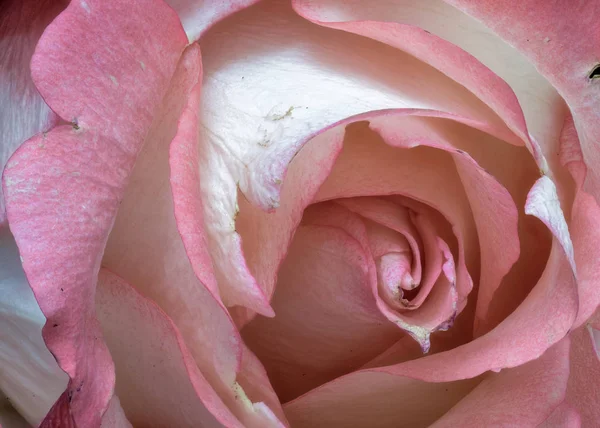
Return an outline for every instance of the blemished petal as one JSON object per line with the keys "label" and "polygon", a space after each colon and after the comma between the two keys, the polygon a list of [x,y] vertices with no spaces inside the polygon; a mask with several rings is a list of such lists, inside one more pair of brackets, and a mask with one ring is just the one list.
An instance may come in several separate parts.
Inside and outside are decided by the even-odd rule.
{"label": "blemished petal", "polygon": [[569,339],[565,338],[550,348],[539,358],[521,366],[503,370],[499,373],[490,373],[476,388],[434,424],[430,428],[472,427],[497,426],[536,426],[544,421],[564,399],[569,375]]}
{"label": "blemished petal", "polygon": [[[68,1],[54,0],[5,0],[0,6],[0,164],[0,175],[7,161],[19,145],[35,134],[51,128],[58,118],[46,104],[36,89],[31,77],[29,64],[39,38],[46,27],[57,14],[67,5]],[[0,191],[0,225],[6,221],[5,204],[2,188]]]}
{"label": "blemished petal", "polygon": [[177,13],[190,42],[196,41],[213,25],[225,17],[257,2],[259,0],[165,0]]}
{"label": "blemished petal", "polygon": [[[195,215],[194,204],[203,202],[199,195],[190,194],[199,183],[193,180],[193,166],[197,159],[197,106],[200,98],[201,62],[199,46],[192,44],[184,52],[165,99],[137,161],[123,199],[102,261],[103,265],[137,287],[142,295],[156,302],[175,324],[195,361],[189,364],[197,365],[209,385],[197,390],[198,396],[205,403],[217,399],[222,400],[233,415],[234,424],[261,424],[260,415],[272,419],[272,415],[252,410],[253,403],[238,399],[247,385],[237,386],[237,376],[254,374],[244,372],[241,338],[220,298],[206,245],[202,238],[203,229],[186,229]],[[249,394],[250,399],[259,402],[264,401],[261,394]],[[189,239],[192,233],[200,234],[198,240]],[[183,208],[174,215],[174,205]],[[266,386],[261,393],[268,394]],[[259,407],[267,412],[268,408]]]}
{"label": "blemished petal", "polygon": [[[47,28],[39,42],[31,63],[33,80],[47,103],[63,120],[73,124],[58,126],[29,140],[16,151],[5,168],[3,181],[8,219],[23,260],[24,271],[47,321],[43,331],[44,340],[60,365],[70,376],[68,405],[78,426],[97,427],[111,397],[114,378],[113,366],[94,315],[93,298],[102,253],[129,175],[187,41],[176,14],[162,2],[153,0],[137,2],[88,0],[84,2],[73,2]],[[86,387],[78,391],[81,381]]]}
{"label": "blemished petal", "polygon": [[598,330],[600,330],[600,309],[593,314],[586,324],[573,331],[571,335],[571,374],[568,385],[567,394],[567,399],[571,405],[575,407],[581,416],[582,426],[594,426],[600,419],[600,409],[597,404],[600,399],[600,365],[600,344],[598,340]]}
{"label": "blemished petal", "polygon": [[[268,295],[271,288],[249,274],[261,268],[251,265],[241,270],[227,260],[242,260],[240,238],[234,230],[236,220],[238,187],[251,204],[270,211],[280,205],[280,191],[284,175],[290,161],[306,141],[322,130],[348,117],[377,109],[412,107],[438,110],[482,123],[502,135],[511,134],[497,116],[465,88],[412,56],[374,41],[337,31],[320,28],[296,15],[285,2],[263,2],[216,24],[200,41],[203,50],[205,69],[201,122],[202,157],[200,175],[201,190],[214,202],[204,208],[212,254],[229,256],[217,258],[217,275],[225,280],[222,288],[234,290],[236,285],[255,290],[258,285]],[[227,305],[248,303],[225,299]]]}
{"label": "blemished petal", "polygon": [[[287,256],[279,271],[278,282],[273,299],[273,306],[278,315],[271,319],[257,316],[241,331],[245,341],[263,363],[281,401],[285,402],[327,381],[356,369],[392,344],[401,332],[396,327],[387,321],[378,310],[370,285],[368,255],[361,243],[348,234],[348,229],[339,221],[334,221],[339,227],[308,224],[298,227]],[[320,218],[327,212],[319,208]],[[329,212],[327,217],[330,221],[333,213]],[[347,211],[337,206],[338,210]]]}
{"label": "blemished petal", "polygon": [[1,226],[0,231],[0,287],[2,294],[0,301],[0,370],[0,393],[6,396],[12,408],[31,424],[37,426],[66,387],[69,378],[58,366],[54,358],[47,348],[42,338],[42,328],[46,320],[35,299],[21,266],[18,249],[7,226]]}
{"label": "blemished petal", "polygon": [[[217,427],[221,426],[215,417],[226,426],[241,426],[217,395],[198,369],[179,332],[171,320],[161,309],[116,275],[104,269],[100,271],[96,295],[96,312],[106,342],[114,362],[116,375],[115,392],[130,423],[135,426],[162,426],[177,427],[196,426]],[[200,390],[204,400],[200,400]]]}
{"label": "blemished petal", "polygon": [[581,428],[581,417],[578,411],[571,405],[567,401],[563,401],[559,406],[555,408],[553,412],[549,415],[547,419],[537,426],[537,428]]}

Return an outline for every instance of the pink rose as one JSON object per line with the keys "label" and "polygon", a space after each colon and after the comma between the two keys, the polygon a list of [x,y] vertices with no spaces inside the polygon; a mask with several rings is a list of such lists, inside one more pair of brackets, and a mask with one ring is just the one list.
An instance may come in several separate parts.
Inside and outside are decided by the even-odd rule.
{"label": "pink rose", "polygon": [[458,427],[596,427],[600,422],[600,283],[600,168],[600,39],[598,2],[468,0],[282,1],[119,0],[11,1],[0,6],[0,51],[3,188],[1,213],[0,390],[7,398],[0,408],[1,426],[82,427]]}

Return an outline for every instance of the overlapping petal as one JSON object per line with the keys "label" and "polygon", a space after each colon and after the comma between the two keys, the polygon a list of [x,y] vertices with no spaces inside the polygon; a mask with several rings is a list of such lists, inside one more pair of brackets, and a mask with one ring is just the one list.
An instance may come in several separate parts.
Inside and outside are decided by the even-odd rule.
{"label": "overlapping petal", "polygon": [[[280,204],[279,190],[289,162],[307,140],[321,130],[353,115],[377,109],[405,107],[425,107],[462,116],[468,121],[475,122],[499,135],[511,134],[494,113],[465,89],[429,66],[399,51],[366,39],[318,28],[298,17],[284,4],[267,2],[242,12],[212,28],[202,40],[206,68],[202,115],[202,140],[203,148],[200,178],[202,192],[214,202],[211,207],[205,207],[205,221],[208,225],[209,243],[213,254],[230,256],[217,258],[217,275],[222,280],[226,305],[256,306],[260,303],[235,301],[233,290],[262,288],[267,296],[271,294],[274,275],[270,272],[257,280],[256,272],[263,272],[262,267],[252,264],[240,270],[239,264],[227,260],[242,260],[240,238],[232,231],[240,203],[236,203],[238,186],[251,203],[265,209],[272,209]],[[425,87],[418,82],[428,81]]]}
{"label": "overlapping petal", "polygon": [[[0,87],[0,140],[0,173],[4,170],[4,166],[17,147],[33,135],[53,127],[58,118],[46,104],[38,92],[31,78],[29,63],[39,38],[46,27],[66,5],[68,1],[56,0],[30,1],[26,0],[6,0],[0,6],[0,78],[2,83]],[[4,194],[0,188],[0,224],[6,221]]]}
{"label": "overlapping petal", "polygon": [[[187,39],[174,12],[161,2],[151,0],[138,3],[89,1],[72,3],[46,30],[39,43],[31,65],[34,83],[45,100],[61,119],[72,124],[59,126],[26,142],[11,158],[6,167],[3,182],[9,222],[22,257],[25,274],[48,321],[43,331],[44,339],[61,366],[70,376],[69,405],[78,426],[97,427],[111,397],[114,378],[112,363],[93,313],[95,283],[103,249],[132,167],[167,88]],[[76,390],[82,381],[87,388]],[[136,20],[127,19],[132,15],[138,16]]]}

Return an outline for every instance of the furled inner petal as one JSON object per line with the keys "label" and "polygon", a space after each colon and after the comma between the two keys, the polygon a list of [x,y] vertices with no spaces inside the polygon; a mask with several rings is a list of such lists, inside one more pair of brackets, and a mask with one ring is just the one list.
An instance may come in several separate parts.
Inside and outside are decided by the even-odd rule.
{"label": "furled inner petal", "polygon": [[[279,271],[277,286],[272,303],[277,315],[271,319],[258,316],[242,330],[242,336],[264,365],[276,391],[283,403],[325,382],[356,369],[395,342],[401,333],[397,327],[388,322],[377,307],[372,287],[376,287],[374,266],[366,246],[366,234],[360,217],[332,202],[308,208],[301,227],[296,232],[287,256]],[[362,227],[363,242],[355,239]]]}
{"label": "furled inner petal", "polygon": [[[395,298],[387,301],[394,309],[414,309],[419,307],[430,293],[442,270],[442,257],[434,227],[421,214],[417,214],[402,206],[397,205],[390,201],[378,198],[365,198],[340,199],[337,202],[354,212],[372,221],[404,234],[406,238],[414,242],[423,242],[421,251],[417,246],[417,251],[412,256],[425,266],[422,280],[420,273],[415,283],[410,284],[407,290],[415,289],[415,293],[411,293],[411,298],[406,297],[396,284]],[[388,273],[398,273],[394,270],[393,257],[386,257],[383,265]],[[377,276],[385,277],[380,269]],[[457,278],[453,276],[451,280],[455,282]]]}

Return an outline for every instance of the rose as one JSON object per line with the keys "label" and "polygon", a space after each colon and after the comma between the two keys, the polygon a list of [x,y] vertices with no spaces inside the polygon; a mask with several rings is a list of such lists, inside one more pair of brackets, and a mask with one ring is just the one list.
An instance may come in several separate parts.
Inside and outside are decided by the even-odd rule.
{"label": "rose", "polygon": [[[32,63],[32,75],[43,97],[63,120],[73,122],[27,141],[9,161],[4,177],[9,225],[19,247],[25,274],[47,319],[44,339],[71,381],[43,423],[64,423],[72,417],[80,426],[125,425],[117,395],[131,424],[193,425],[210,418],[201,403],[225,426],[289,423],[293,425],[422,425],[437,420],[439,426],[509,424],[528,426],[575,421],[578,411],[585,422],[593,424],[596,408],[580,404],[595,398],[594,320],[579,328],[596,309],[594,239],[597,210],[592,141],[598,108],[594,105],[593,52],[578,43],[593,41],[592,11],[553,10],[540,2],[517,6],[492,2],[455,5],[482,21],[525,55],[525,59],[482,26],[451,7],[431,2],[432,15],[400,3],[364,10],[359,6],[295,4],[296,14],[364,37],[321,29],[276,5],[258,5],[221,24],[200,39],[206,69],[200,98],[198,47],[186,48],[173,14],[158,1],[126,6],[134,24],[117,2],[110,7],[90,1],[73,4],[47,29]],[[428,308],[398,309],[398,280],[408,288],[418,281],[419,240],[424,254],[421,289],[437,268]],[[192,40],[228,11],[175,4]],[[141,295],[107,269],[100,272],[93,311],[94,284],[106,238],[120,199],[122,203],[102,263],[140,289]],[[436,36],[463,47],[510,84],[524,110],[528,129],[510,87],[472,57]],[[358,18],[418,24],[434,33],[395,24],[355,23]],[[386,42],[441,70],[440,74],[409,56],[364,38]],[[316,387],[282,408],[262,369],[263,364],[283,402]],[[34,423],[24,398],[15,393],[15,406]],[[333,251],[338,258],[324,262],[302,248],[313,245],[323,258]],[[425,348],[431,331],[431,355],[419,357],[414,338]],[[301,143],[316,135],[290,163],[279,198],[280,180]],[[442,16],[453,24],[449,33],[431,17]],[[335,159],[347,123],[369,121],[348,127],[342,153]],[[578,21],[582,34],[575,38],[566,30]],[[280,285],[269,304],[280,260]],[[302,220],[284,262],[290,234]],[[322,280],[327,269],[344,282]],[[278,316],[269,321],[253,313],[271,314],[273,307]],[[571,340],[571,377],[565,401]],[[133,163],[146,135],[145,145],[133,171]],[[405,198],[372,198],[398,192]],[[280,198],[279,208],[269,215],[258,208],[274,208]],[[296,284],[294,279],[308,275],[314,280]],[[538,75],[528,61],[532,61],[551,84]],[[334,197],[338,202],[305,206]],[[405,289],[409,303],[420,299]],[[413,335],[403,335],[391,320]],[[236,198],[237,185],[246,197]]]}

